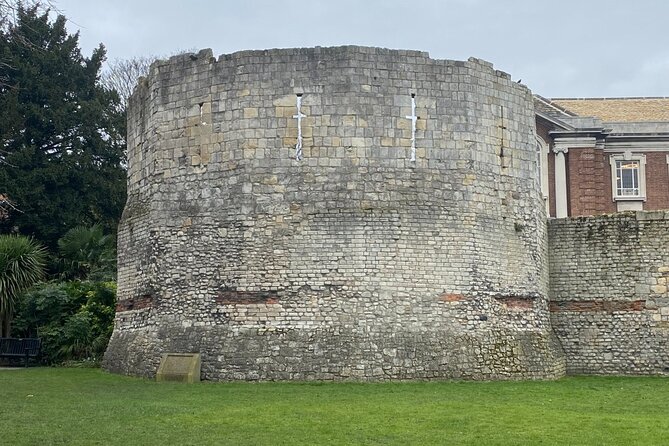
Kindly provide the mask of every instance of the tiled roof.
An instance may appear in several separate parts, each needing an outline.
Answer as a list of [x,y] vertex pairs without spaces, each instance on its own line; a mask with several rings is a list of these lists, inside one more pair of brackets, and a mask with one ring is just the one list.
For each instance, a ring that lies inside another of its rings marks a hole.
[[551,102],[580,116],[587,117],[596,117],[605,122],[646,122],[669,121],[669,97],[650,97],[646,98],[564,98],[551,99]]
[[555,103],[550,100],[545,98],[538,95],[534,95],[534,101],[535,111],[554,118],[560,118],[566,116],[574,115],[574,113],[567,110]]

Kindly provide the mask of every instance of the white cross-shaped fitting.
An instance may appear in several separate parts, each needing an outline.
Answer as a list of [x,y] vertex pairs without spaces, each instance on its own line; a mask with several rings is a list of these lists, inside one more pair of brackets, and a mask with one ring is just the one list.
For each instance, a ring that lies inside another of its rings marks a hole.
[[410,119],[412,124],[411,135],[411,161],[414,162],[416,161],[416,123],[419,118],[416,114],[415,93],[411,93],[411,115],[406,117],[406,119]]
[[302,159],[302,140],[303,142],[301,123],[302,119],[307,116],[301,113],[301,104],[302,94],[297,94],[296,106],[297,108],[297,114],[292,117],[297,119],[297,123],[298,131],[297,141],[295,149],[295,157],[298,161]]

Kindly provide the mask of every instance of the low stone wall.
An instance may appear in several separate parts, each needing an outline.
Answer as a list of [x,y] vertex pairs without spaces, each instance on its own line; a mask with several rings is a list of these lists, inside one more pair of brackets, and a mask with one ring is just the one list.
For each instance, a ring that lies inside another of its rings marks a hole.
[[669,374],[669,296],[667,284],[669,277],[669,211],[650,212],[629,212],[609,215],[551,220],[549,224],[550,299],[551,323],[566,353],[568,374]]
[[454,379],[480,380],[553,379],[564,376],[564,362],[557,339],[549,333],[526,332],[522,333],[499,330],[466,332],[449,328],[411,333],[403,329],[391,334],[366,333],[356,330],[345,330],[329,327],[298,330],[271,330],[255,328],[232,329],[224,326],[211,327],[171,328],[162,332],[146,329],[116,333],[116,339],[106,357],[106,368],[112,372],[153,378],[160,362],[159,351],[196,351],[208,359],[203,362],[201,380],[317,380],[362,381]]

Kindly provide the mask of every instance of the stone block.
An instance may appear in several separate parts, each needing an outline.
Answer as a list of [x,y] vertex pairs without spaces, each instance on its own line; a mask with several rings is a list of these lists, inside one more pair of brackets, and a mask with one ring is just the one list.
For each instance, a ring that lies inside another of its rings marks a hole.
[[351,127],[356,126],[356,116],[354,115],[344,115],[342,121],[343,126],[346,127]]
[[394,139],[389,137],[382,137],[380,141],[381,146],[386,147],[390,147],[395,145],[394,143]]
[[163,355],[156,377],[156,381],[172,381],[190,383],[199,382],[201,371],[201,361],[199,353],[167,353]]
[[427,128],[427,118],[424,116],[426,115],[420,115],[420,117],[416,122],[416,130],[426,130]]
[[667,286],[665,285],[654,285],[650,287],[651,291],[656,294],[662,294],[667,293]]
[[258,108],[251,107],[247,107],[249,108],[244,108],[243,112],[243,116],[245,119],[256,118],[259,116]]
[[292,94],[294,95],[288,95],[278,98],[273,101],[273,105],[277,107],[296,107],[296,95]]

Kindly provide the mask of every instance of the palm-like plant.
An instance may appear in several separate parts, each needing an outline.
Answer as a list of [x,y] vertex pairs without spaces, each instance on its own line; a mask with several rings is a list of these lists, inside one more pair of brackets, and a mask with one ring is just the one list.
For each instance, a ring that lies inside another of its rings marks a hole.
[[16,303],[22,292],[43,278],[46,259],[46,249],[29,237],[14,235],[0,235],[0,336],[9,337],[13,314]]
[[109,235],[105,235],[101,226],[97,224],[89,227],[80,226],[70,229],[58,242],[60,254],[63,260],[63,271],[65,278],[74,279],[109,280],[113,279],[116,267],[115,239]]

